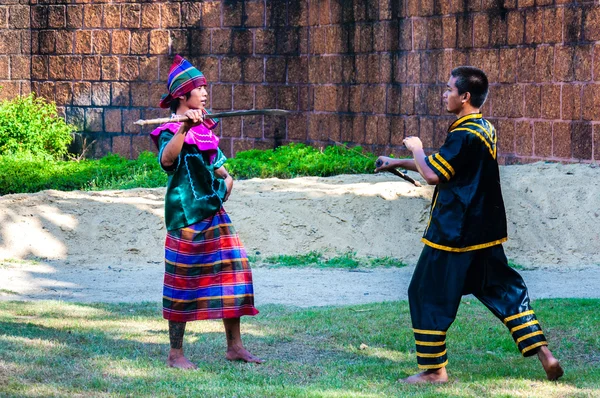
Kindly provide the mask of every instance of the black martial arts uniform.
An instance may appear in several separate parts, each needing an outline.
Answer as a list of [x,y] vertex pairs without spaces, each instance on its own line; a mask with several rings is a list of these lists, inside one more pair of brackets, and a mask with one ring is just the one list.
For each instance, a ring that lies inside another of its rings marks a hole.
[[500,185],[499,170],[496,158],[496,135],[494,127],[479,114],[470,114],[459,119],[450,126],[446,140],[439,152],[427,157],[425,161],[440,179],[433,196],[430,219],[422,240],[425,245],[413,275],[409,288],[409,301],[419,367],[423,369],[435,369],[443,367],[448,363],[445,341],[446,332],[455,318],[462,295],[472,294],[491,310],[509,329],[523,356],[533,355],[543,345],[548,344],[529,302],[527,288],[521,276],[509,266],[501,244],[507,240],[506,218]]

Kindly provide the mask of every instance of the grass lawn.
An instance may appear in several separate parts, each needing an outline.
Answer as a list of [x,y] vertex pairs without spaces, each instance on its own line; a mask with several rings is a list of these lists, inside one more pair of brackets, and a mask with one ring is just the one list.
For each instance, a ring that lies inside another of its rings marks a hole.
[[227,362],[224,358],[224,339],[221,321],[192,322],[188,326],[185,344],[189,358],[200,366],[197,371],[181,371],[167,368],[164,362],[168,347],[167,321],[162,320],[158,303],[113,305],[105,304],[89,305],[58,302],[0,302],[0,397],[62,396],[201,397],[348,397],[410,396],[421,397],[514,397],[577,397],[600,396],[600,300],[540,300],[533,303],[555,354],[561,360],[566,373],[560,382],[548,382],[537,359],[520,356],[507,330],[477,300],[466,297],[448,336],[450,383],[442,386],[408,386],[397,383],[397,379],[417,371],[407,302],[398,302],[348,307],[301,309],[264,305],[258,317],[244,317],[242,325],[246,347],[268,361],[261,365]]

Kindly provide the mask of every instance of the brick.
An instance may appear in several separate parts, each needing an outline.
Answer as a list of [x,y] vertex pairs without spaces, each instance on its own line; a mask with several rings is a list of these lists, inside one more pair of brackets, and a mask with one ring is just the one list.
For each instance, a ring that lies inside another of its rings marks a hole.
[[543,43],[563,43],[563,30],[564,8],[548,8],[543,10]]
[[287,118],[287,128],[288,134],[287,138],[291,140],[305,141],[307,138],[308,118],[306,114],[299,113],[301,114],[293,114]]
[[141,131],[140,127],[133,123],[141,118],[141,114],[139,109],[123,109],[122,112],[123,124],[125,133],[137,134]]
[[102,80],[118,80],[119,76],[119,58],[115,56],[106,56],[101,58],[101,62],[102,76]]
[[539,28],[543,25],[543,9],[529,9],[525,11],[525,44],[537,44],[542,43],[543,39],[542,35],[544,30]]
[[201,26],[201,4],[193,2],[192,3],[186,2],[181,4],[181,9],[180,13],[181,17],[181,27],[197,27]]
[[73,105],[80,106],[91,106],[91,83],[87,82],[74,82],[73,85]]
[[22,56],[14,55],[10,57],[10,77],[12,80],[31,79],[30,69],[31,71],[31,62],[29,56]]
[[562,111],[562,120],[577,120],[581,119],[582,113],[582,86],[578,84],[563,84],[562,87],[561,97]]
[[110,103],[110,83],[92,83],[92,96],[91,94],[92,105],[97,106],[108,106]]
[[228,110],[232,109],[232,85],[214,84],[212,86],[212,91],[210,96],[212,108],[215,108],[224,110]]
[[72,29],[77,28],[81,28],[83,25],[83,6],[79,5],[66,5],[66,27]]
[[536,78],[536,82],[548,82],[553,80],[554,72],[554,48],[547,46],[541,46],[536,48],[535,62]]
[[243,137],[256,138],[263,138],[263,126],[262,124],[263,120],[262,116],[248,116],[242,118]]
[[158,80],[158,59],[155,57],[139,57],[139,79],[146,81],[154,81]]
[[223,26],[238,27],[242,25],[243,13],[243,2],[224,2],[222,8]]
[[120,155],[127,159],[131,159],[131,137],[127,135],[120,135],[118,136],[113,136],[112,138],[111,153]]
[[270,86],[256,85],[255,88],[255,106],[257,109],[268,108],[276,108],[276,101],[277,95],[275,86]]
[[589,41],[596,41],[600,39],[600,6],[594,4],[594,6],[587,8],[583,14],[584,18],[583,23],[583,30],[584,40]]
[[122,118],[120,109],[111,109],[109,108],[104,110],[104,128],[106,132],[121,133],[123,129],[122,128]]
[[238,57],[224,57],[221,59],[220,74],[220,80],[223,82],[237,82],[241,80],[241,59]]
[[102,25],[101,20],[102,22],[102,5],[97,5],[87,4],[83,6],[83,27],[88,28],[100,28]]
[[242,78],[243,82],[256,83],[263,82],[264,78],[264,66],[263,59],[259,58],[246,58],[242,60],[241,66],[241,70]]
[[197,30],[196,29],[189,31],[190,39],[190,43],[193,43],[190,47],[190,55],[198,55],[209,54],[211,51],[211,34],[210,30],[205,29],[201,29]]
[[600,160],[600,125],[596,124],[593,124],[593,143],[594,151],[593,149],[594,160]]
[[60,31],[56,31],[55,35],[56,39],[55,55],[64,54],[71,54],[73,51],[73,37],[74,33],[72,32],[62,30]]
[[457,48],[469,48],[473,47],[473,20],[471,16],[458,15],[457,18]]
[[235,54],[241,55],[248,54],[252,54],[253,50],[253,33],[249,30],[231,30],[232,40],[232,49]]
[[181,25],[181,14],[180,3],[176,2],[171,3],[163,3],[161,6],[161,28],[179,28]]
[[483,47],[487,47],[489,43],[490,20],[488,14],[476,14],[473,18],[473,23],[474,37],[473,46],[477,48]]
[[51,56],[48,58],[49,64],[49,79],[54,80],[65,79],[65,61],[66,57],[62,56]]
[[55,100],[58,105],[70,105],[72,102],[73,93],[72,86],[71,82],[57,82],[55,85]]
[[164,30],[154,30],[150,32],[150,54],[168,54],[169,46],[169,32]]
[[493,122],[496,131],[498,142],[498,152],[505,154],[509,154],[514,153],[515,149],[515,121],[508,119],[501,119]]
[[130,87],[129,83],[115,82],[111,84],[111,106],[130,106]]
[[65,63],[65,70],[68,74],[66,76],[67,80],[82,80],[82,56],[71,56],[66,58]]
[[170,52],[176,54],[187,52],[189,47],[188,38],[188,33],[184,30],[170,30]]
[[591,123],[579,122],[572,123],[571,135],[572,153],[574,158],[582,160],[592,160],[592,127]]
[[563,39],[565,43],[574,43],[582,41],[582,36],[583,16],[581,7],[568,7],[564,9]]
[[582,116],[584,120],[598,120],[600,117],[600,85],[594,84],[587,84],[583,86]]
[[525,21],[525,16],[523,12],[515,10],[508,12],[507,17],[507,45],[518,45],[524,43]]
[[220,27],[221,15],[221,1],[206,1],[201,3],[202,5],[202,23],[203,27]]
[[264,26],[265,14],[265,7],[263,2],[245,2],[245,13],[242,20],[242,25],[246,27],[259,27]]
[[31,25],[29,6],[20,5],[8,6],[8,28],[21,29],[29,28]]
[[[263,123],[263,130],[265,138],[275,138],[276,142],[286,138],[286,118],[279,116],[264,116]],[[336,132],[339,131],[339,128],[332,131]]]
[[48,28],[64,28],[66,25],[66,10],[65,6],[60,5],[58,6],[48,6]]
[[94,30],[92,33],[92,54],[108,54],[110,51],[110,36],[109,32],[102,30]]
[[496,86],[490,93],[493,106],[494,104],[493,116],[498,117],[523,117],[523,90],[519,85],[502,85],[500,86]]
[[282,109],[291,110],[298,110],[299,103],[298,98],[298,88],[291,86],[280,86],[277,90],[277,104],[278,108]]
[[221,126],[222,136],[225,137],[242,138],[242,118],[225,118],[221,120]]
[[149,84],[145,83],[131,83],[131,102],[132,106],[137,107],[143,107],[152,106],[153,104],[151,100],[150,89]]
[[569,82],[574,80],[575,74],[575,47],[571,46],[557,46],[555,49],[555,76],[557,80]]
[[[215,82],[219,80],[219,63],[218,58],[214,57],[201,57],[192,59],[193,64],[197,66],[203,73],[208,82]],[[158,80],[163,80],[162,78]]]
[[[257,29],[255,32],[255,54],[274,54],[276,47],[276,42],[275,31],[271,29]],[[220,39],[222,42],[223,38]],[[214,44],[214,38],[213,41]]]
[[531,82],[535,81],[536,69],[535,49],[531,48],[518,48],[517,51],[517,57],[518,73],[517,80],[520,82]]
[[456,17],[454,16],[443,16],[442,19],[442,44],[443,48],[452,48],[456,47],[457,43],[457,35],[456,30],[457,26]]
[[131,31],[130,52],[131,54],[135,54],[144,55],[148,54],[149,48],[149,33],[144,31]]
[[561,88],[559,85],[552,84],[548,85],[541,85],[541,97],[542,101],[541,108],[541,117],[547,119],[560,119]]
[[141,27],[144,28],[156,29],[160,27],[160,4],[150,3],[144,3],[141,6],[140,14],[141,12]]
[[[48,6],[31,6],[30,10],[30,20],[31,28],[36,29],[48,29]],[[8,14],[8,7],[0,8],[0,28],[8,28],[7,18]]]
[[552,156],[560,158],[572,158],[571,145],[571,123],[553,123],[553,141]]
[[252,109],[254,104],[254,87],[250,85],[234,85],[233,102],[233,109]]
[[499,51],[491,49],[486,49],[484,50],[475,50],[470,53],[470,57],[471,65],[475,66],[485,71],[488,78],[489,83],[492,84],[499,81]]
[[552,150],[552,124],[549,122],[534,122],[534,156],[547,157],[551,156]]
[[[427,19],[413,19],[413,49],[417,50],[420,49],[427,49]],[[366,52],[365,50],[360,52]]]
[[[40,80],[44,80],[48,79],[48,58],[44,56],[33,56],[31,61],[32,69],[32,79]],[[0,56],[0,70],[3,70],[3,59],[5,59],[6,71],[6,78],[8,78],[8,57],[4,57]],[[3,75],[0,75],[1,79]]]
[[[75,54],[92,54],[92,31],[88,30],[76,30],[75,33]],[[57,43],[58,48],[58,44],[59,40]],[[68,39],[71,40],[73,39]]]
[[112,29],[119,28],[121,24],[121,9],[120,5],[116,4],[105,4],[103,11],[103,24],[104,28],[110,28]]
[[[40,54],[51,54],[55,53],[56,37],[56,31],[41,31],[39,34],[39,50]],[[0,31],[0,53],[6,54],[15,51],[9,49],[9,43],[11,39],[14,39],[14,37],[2,37]]]
[[528,121],[517,121],[516,123],[515,140],[516,154],[523,156],[533,156],[533,124]]
[[285,58],[276,57],[278,58],[267,58],[265,68],[265,81],[273,83],[284,83],[286,78],[286,63]]
[[138,136],[131,136],[132,148],[132,158],[137,159],[141,153],[147,151],[152,152],[156,154],[157,153],[157,149],[149,135],[146,134]]
[[83,108],[75,107],[66,107],[65,114],[66,112],[66,119],[67,123],[74,125],[78,131],[83,130],[85,117]]
[[101,56],[86,56],[82,58],[82,78],[85,80],[101,80]]
[[216,29],[212,31],[212,37],[211,48],[213,53],[218,54],[225,54],[231,52],[233,44],[231,35],[231,31],[227,29]]
[[415,52],[410,52],[407,57],[407,68],[406,81],[413,83],[420,83],[421,69],[421,65],[420,58],[419,54]]
[[90,132],[103,132],[103,110],[100,108],[85,108],[85,131]]
[[[529,84],[524,87],[524,101],[525,105],[524,110],[524,116],[530,118],[541,118],[541,113],[542,101],[541,86]],[[550,106],[555,105],[557,104],[550,104]]]
[[[6,56],[1,56],[0,54],[0,79],[4,80],[8,80],[9,78],[9,58]],[[43,63],[42,65],[38,59],[37,64],[37,73],[35,69],[31,71],[36,75],[42,74],[44,70],[40,71],[43,67]]]
[[121,26],[124,28],[141,28],[141,4],[123,4],[121,10]]

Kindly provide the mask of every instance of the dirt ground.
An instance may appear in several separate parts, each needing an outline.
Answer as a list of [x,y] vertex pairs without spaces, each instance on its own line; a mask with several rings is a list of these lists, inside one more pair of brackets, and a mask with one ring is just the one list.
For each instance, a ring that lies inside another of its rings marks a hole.
[[[310,269],[285,270],[256,267],[254,273],[257,303],[277,303],[304,306],[346,304],[404,299],[411,273],[422,247],[419,240],[427,222],[433,186],[415,187],[389,174],[321,178],[273,179],[237,181],[226,207],[249,253],[261,257],[279,254],[302,254],[313,250],[333,255],[352,251],[358,256],[390,256],[410,265],[404,268],[349,271]],[[161,296],[163,243],[165,232],[162,214],[164,189],[135,189],[124,191],[83,192],[46,191],[34,194],[7,195],[0,198],[0,299],[57,299],[88,302],[155,301]],[[522,272],[534,298],[551,297],[599,297],[600,273],[600,167],[587,164],[536,164],[501,167],[501,175],[508,219],[509,241],[504,245],[508,258],[528,270]]]

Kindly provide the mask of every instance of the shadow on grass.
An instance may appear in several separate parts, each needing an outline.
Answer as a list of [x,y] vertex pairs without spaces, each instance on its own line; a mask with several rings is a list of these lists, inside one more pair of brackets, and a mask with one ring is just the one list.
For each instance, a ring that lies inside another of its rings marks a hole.
[[600,325],[595,315],[600,307],[600,300],[543,300],[535,304],[541,320],[548,323],[547,333],[558,357],[563,360],[567,373],[562,383],[544,382],[542,370],[535,359],[521,359],[506,329],[480,304],[462,305],[458,319],[448,334],[452,383],[442,386],[407,386],[396,383],[398,379],[416,371],[413,342],[407,304],[403,302],[344,307],[299,310],[280,306],[265,306],[258,317],[243,317],[242,324],[243,339],[248,349],[267,360],[263,365],[227,362],[224,357],[225,343],[222,324],[220,320],[189,323],[185,342],[186,355],[200,367],[197,371],[181,371],[167,368],[164,362],[168,347],[167,322],[160,317],[160,308],[156,303],[83,305],[58,302],[0,302],[0,396],[292,396],[324,397],[345,396],[505,396],[520,393],[530,396],[592,395],[600,385],[598,378],[599,338],[595,332]]

